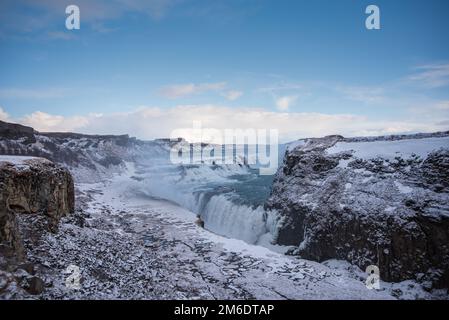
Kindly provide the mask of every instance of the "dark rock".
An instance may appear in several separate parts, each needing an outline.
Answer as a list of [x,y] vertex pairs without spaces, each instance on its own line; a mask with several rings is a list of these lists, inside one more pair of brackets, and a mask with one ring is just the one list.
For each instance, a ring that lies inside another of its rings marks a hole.
[[27,214],[41,213],[48,217],[51,222],[57,224],[62,216],[74,211],[74,183],[71,175],[68,170],[45,159],[33,159],[23,160],[22,164],[17,166],[8,161],[6,156],[6,161],[0,163],[0,176],[1,192],[6,209],[18,213],[29,213]]
[[[449,147],[446,139],[441,140],[443,145],[423,159],[415,155],[405,159],[398,155],[392,159],[380,157],[369,159],[356,158],[350,150],[334,153],[326,151],[338,142],[348,142],[391,141],[411,138],[405,137],[368,138],[346,139],[336,135],[327,138],[306,140],[305,144],[287,152],[284,162],[275,176],[271,194],[265,206],[266,210],[275,210],[279,216],[275,237],[278,244],[297,246],[299,255],[303,258],[321,261],[332,259],[344,259],[364,269],[369,265],[379,265],[382,280],[399,281],[415,278],[416,274],[432,274],[431,282],[434,287],[449,287]],[[434,137],[433,135],[415,135],[417,145],[420,139]],[[439,133],[436,137],[447,137],[447,134]]]
[[72,177],[68,170],[47,160],[39,158],[31,158],[9,157],[1,156],[0,161],[0,254],[1,260],[0,271],[14,271],[18,283],[30,294],[40,294],[43,289],[43,281],[34,275],[35,271],[34,265],[26,261],[26,251],[33,248],[43,234],[49,231],[56,232],[60,218],[74,211],[74,185]]
[[33,275],[35,274],[35,270],[34,265],[35,264],[27,262],[29,263],[24,263],[19,265],[18,268],[23,270],[32,275]]
[[45,158],[53,162],[61,164],[69,168],[74,176],[79,180],[85,179],[89,182],[93,182],[101,175],[110,171],[112,166],[118,170],[125,165],[125,161],[132,161],[134,156],[130,149],[136,150],[150,146],[154,147],[155,142],[145,142],[132,138],[127,135],[89,135],[73,133],[52,133],[38,132],[31,128],[16,124],[8,123],[0,121],[0,154],[7,155],[29,156]]
[[19,124],[9,123],[2,121],[0,121],[0,136],[6,139],[14,139],[16,140],[21,138],[25,138],[26,139],[22,141],[25,145],[37,142],[34,136],[35,132],[33,128],[25,126]]
[[27,281],[28,287],[26,288],[27,292],[33,295],[37,295],[42,293],[44,289],[44,281],[41,279],[35,276],[31,276]]

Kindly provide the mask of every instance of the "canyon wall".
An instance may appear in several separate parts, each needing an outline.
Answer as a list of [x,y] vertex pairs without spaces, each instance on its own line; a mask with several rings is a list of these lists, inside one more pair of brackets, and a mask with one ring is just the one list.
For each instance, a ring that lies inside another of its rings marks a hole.
[[346,139],[340,136],[333,136],[317,139],[308,139],[295,143],[286,153],[283,164],[277,172],[270,197],[265,207],[276,212],[278,216],[275,240],[278,244],[296,246],[292,252],[304,258],[319,261],[334,259],[346,260],[364,269],[371,264],[380,267],[381,279],[388,281],[400,281],[408,279],[416,279],[427,282],[429,286],[449,287],[449,133],[434,134]]
[[[0,156],[0,296],[3,290],[10,292],[23,289],[33,294],[39,293],[43,290],[42,285],[42,280],[32,275],[34,267],[27,262],[27,250],[47,232],[56,232],[60,218],[74,211],[74,183],[71,175],[67,169],[42,158],[7,156]],[[18,289],[10,289],[11,286]]]

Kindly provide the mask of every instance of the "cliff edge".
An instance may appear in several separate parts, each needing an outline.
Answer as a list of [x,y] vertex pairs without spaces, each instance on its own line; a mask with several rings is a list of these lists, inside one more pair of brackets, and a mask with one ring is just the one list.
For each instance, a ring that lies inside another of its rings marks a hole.
[[430,287],[449,287],[449,133],[445,133],[349,139],[337,136],[297,141],[286,153],[283,164],[277,172],[270,197],[265,208],[277,212],[278,218],[275,240],[278,244],[297,246],[293,253],[305,258],[320,261],[335,259],[347,260],[363,269],[372,264],[380,267],[381,279],[387,281],[399,281],[416,278]]
[[14,292],[9,286],[15,286],[19,290],[23,289],[31,293],[38,293],[43,289],[41,280],[32,276],[34,267],[27,263],[27,249],[32,247],[34,242],[38,241],[41,236],[47,232],[56,232],[60,218],[74,210],[74,185],[72,177],[68,170],[45,159],[29,157],[7,156],[0,156],[0,297],[3,291]]

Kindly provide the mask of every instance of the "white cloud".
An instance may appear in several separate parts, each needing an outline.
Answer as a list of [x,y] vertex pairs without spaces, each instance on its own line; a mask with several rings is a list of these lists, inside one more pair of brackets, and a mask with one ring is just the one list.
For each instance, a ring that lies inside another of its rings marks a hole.
[[[319,137],[332,134],[341,134],[347,136],[360,136],[416,132],[426,132],[447,130],[446,118],[428,119],[405,120],[399,121],[383,120],[385,121],[373,120],[366,117],[348,114],[296,113],[275,112],[262,109],[248,108],[239,108],[211,105],[181,105],[170,108],[142,107],[131,112],[66,117],[39,112],[35,112],[17,121],[31,126],[40,131],[68,131],[95,134],[128,134],[143,139],[149,139],[169,137],[174,130],[193,128],[193,121],[200,121],[203,128],[212,128],[220,130],[229,129],[278,129],[282,143],[305,137]],[[191,139],[187,134],[184,138]]]
[[160,93],[164,96],[168,98],[173,98],[171,99],[178,98],[184,96],[193,94],[195,92],[195,88],[196,88],[194,84],[185,84],[181,85],[174,85],[165,87],[161,89]]
[[449,110],[449,100],[432,100],[428,101],[420,101],[416,103],[411,104],[411,107],[407,108],[409,112],[420,117],[431,117],[429,118],[444,117],[442,118],[449,116],[448,112]]
[[64,132],[75,131],[84,127],[89,124],[89,119],[86,117],[78,116],[70,117],[66,117],[58,115],[53,115],[38,111],[24,117],[20,122],[26,125],[30,126],[39,131],[46,132],[53,132],[62,131]]
[[243,95],[243,92],[235,90],[229,90],[231,91],[223,92],[222,94],[225,98],[231,101],[237,100],[239,98]]
[[0,120],[5,121],[9,121],[9,117],[8,113],[5,112],[1,106],[0,108]]
[[258,92],[271,93],[275,93],[283,91],[293,91],[302,90],[306,88],[303,84],[289,83],[283,83],[281,84],[267,87],[263,87],[256,90]]
[[384,88],[377,87],[355,86],[340,86],[336,88],[336,91],[342,94],[347,99],[348,99],[365,103],[381,103],[386,101],[385,92]]
[[449,84],[449,64],[431,64],[417,67],[416,69],[421,71],[411,76],[410,75],[409,80],[419,83],[426,87],[433,88],[445,86]]
[[438,103],[435,106],[436,109],[440,110],[449,111],[449,101],[442,101]]
[[202,93],[210,91],[219,91],[223,90],[226,86],[226,82],[221,82],[217,83],[207,83],[195,84],[191,83],[187,84],[180,84],[163,87],[160,91],[160,93],[167,98],[174,99],[196,94]]
[[297,99],[297,96],[284,96],[276,99],[276,105],[279,111],[288,111],[291,104],[295,103]]

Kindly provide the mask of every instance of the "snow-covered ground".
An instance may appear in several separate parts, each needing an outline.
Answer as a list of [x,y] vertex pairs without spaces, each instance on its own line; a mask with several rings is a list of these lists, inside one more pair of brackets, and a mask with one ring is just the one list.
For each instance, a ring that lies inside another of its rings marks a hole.
[[327,150],[328,154],[333,154],[345,151],[351,150],[354,157],[366,160],[380,157],[391,160],[396,157],[409,158],[413,156],[419,156],[422,160],[430,153],[443,147],[449,148],[449,137],[430,137],[432,138],[414,139],[408,139],[389,141],[373,141],[351,142],[338,142]]
[[42,161],[49,161],[47,160],[42,158],[26,156],[18,156],[0,155],[0,163],[8,163],[13,165],[18,169],[22,168],[23,169],[28,167],[29,165],[29,161],[37,160]]
[[18,165],[23,164],[28,160],[36,159],[36,157],[20,156],[14,156],[4,155],[0,155],[0,162],[7,162],[15,165],[20,164]]
[[[128,173],[100,183],[79,185],[79,199],[84,205],[82,210],[87,226],[81,227],[68,220],[62,223],[58,235],[48,235],[41,245],[41,250],[31,258],[57,271],[53,276],[52,285],[43,294],[42,298],[163,299],[392,299],[399,297],[410,299],[432,297],[413,282],[394,284],[381,283],[381,290],[368,290],[365,285],[366,275],[358,268],[341,261],[329,261],[322,264],[285,255],[257,245],[252,245],[240,240],[226,238],[207,231],[197,224],[195,214],[173,203],[136,193],[132,167]],[[80,290],[66,288],[64,271],[70,263],[79,266],[83,280]]]

